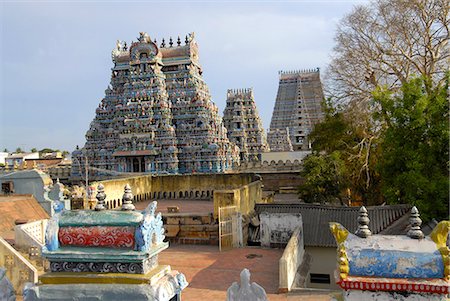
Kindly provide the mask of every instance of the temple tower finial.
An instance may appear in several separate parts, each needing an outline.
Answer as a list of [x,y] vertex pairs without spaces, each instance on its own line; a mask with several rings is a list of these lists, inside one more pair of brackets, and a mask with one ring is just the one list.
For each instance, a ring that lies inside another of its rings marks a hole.
[[362,238],[366,238],[370,236],[371,236],[371,232],[368,226],[370,220],[368,217],[367,209],[363,206],[359,209],[359,215],[357,220],[359,225],[358,228],[358,229],[355,234],[360,237]]
[[126,184],[124,188],[124,193],[122,199],[122,210],[129,211],[135,210],[135,207],[132,202],[133,196],[130,185],[128,184]]
[[418,209],[414,206],[411,210],[411,213],[409,221],[411,227],[409,231],[407,232],[407,236],[414,239],[420,239],[424,238],[424,235],[420,227],[422,223]]
[[106,199],[106,195],[104,191],[104,187],[103,184],[100,183],[97,187],[97,196],[96,194],[97,203],[95,207],[95,211],[99,211],[104,210],[106,209],[104,205],[104,200]]

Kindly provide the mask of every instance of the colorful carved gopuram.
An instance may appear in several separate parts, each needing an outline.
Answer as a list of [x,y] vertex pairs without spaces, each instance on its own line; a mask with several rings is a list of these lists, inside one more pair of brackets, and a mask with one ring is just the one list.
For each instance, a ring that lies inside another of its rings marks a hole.
[[344,290],[343,295],[345,301],[367,300],[430,301],[442,301],[447,300],[446,296],[450,293],[450,252],[448,238],[450,231],[450,221],[441,221],[434,229],[429,237],[424,236],[420,228],[421,222],[417,208],[413,206],[411,213],[409,230],[406,236],[378,235],[372,235],[368,226],[369,222],[366,209],[361,207],[358,221],[359,227],[354,235],[338,223],[330,223],[330,228],[336,240],[338,247],[337,253],[338,267],[336,273],[337,284]]
[[198,46],[193,33],[186,36],[183,46],[180,37],[174,42],[171,37],[167,45],[163,38],[159,48],[156,42],[151,40],[147,33],[141,32],[139,39],[128,47],[126,42],[118,41],[112,53],[113,66],[110,84],[96,111],[96,115],[86,134],[86,145],[81,149],[74,152],[75,163],[72,170],[74,176],[81,175],[86,159],[91,168],[95,169],[96,174],[116,172],[146,172],[158,174],[164,174],[204,172],[212,173],[226,171],[239,163],[239,148],[228,140],[226,130],[219,115],[217,106],[213,103],[207,86],[202,77],[202,69],[199,64]]
[[269,151],[265,133],[256,106],[253,93],[253,89],[248,88],[246,89],[229,89],[227,92],[227,97],[223,120],[224,124],[228,131],[228,138],[240,148],[240,161],[261,161],[261,153]]
[[268,140],[271,151],[291,151],[306,150],[310,148],[307,137],[315,124],[321,121],[324,117],[321,106],[324,96],[321,82],[319,68],[312,70],[288,71],[280,71],[279,87],[270,126],[268,134]]
[[97,189],[97,204],[94,210],[83,210],[61,211],[54,215],[49,222],[46,231],[46,241],[41,254],[50,262],[50,272],[39,276],[39,283],[24,290],[24,300],[164,300],[180,300],[181,292],[188,284],[183,274],[173,270],[168,265],[158,265],[158,254],[168,247],[168,243],[163,241],[165,237],[161,213],[155,214],[157,202],[153,202],[143,211],[135,211],[132,202],[133,197],[130,186],[126,185],[122,201],[122,210],[105,210],[104,201],[107,196],[101,183]]

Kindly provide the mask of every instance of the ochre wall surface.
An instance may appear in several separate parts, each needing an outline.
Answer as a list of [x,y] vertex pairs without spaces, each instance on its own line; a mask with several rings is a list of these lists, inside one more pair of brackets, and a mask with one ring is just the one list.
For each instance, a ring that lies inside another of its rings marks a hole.
[[262,177],[262,181],[264,185],[263,189],[265,190],[278,192],[281,187],[292,187],[296,188],[300,186],[304,181],[297,170],[292,172],[288,172],[258,173]]
[[129,184],[132,190],[134,197],[134,201],[139,201],[153,199],[169,199],[174,198],[197,199],[208,199],[214,201],[214,218],[218,218],[218,206],[225,206],[236,205],[241,213],[247,214],[254,209],[254,204],[262,201],[262,183],[252,174],[211,174],[207,175],[186,175],[142,176],[108,180],[90,184],[94,187],[93,197],[96,193],[95,190],[100,182],[103,184],[106,195],[105,201],[108,208],[114,208],[121,205],[121,201],[124,191],[124,185]]

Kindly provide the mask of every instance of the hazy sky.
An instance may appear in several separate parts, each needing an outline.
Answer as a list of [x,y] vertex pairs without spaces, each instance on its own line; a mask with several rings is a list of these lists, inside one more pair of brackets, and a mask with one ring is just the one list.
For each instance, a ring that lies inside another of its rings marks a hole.
[[278,71],[320,67],[323,71],[330,60],[334,43],[333,39],[337,22],[357,4],[365,1],[268,1],[264,2],[242,1],[128,1],[84,1],[72,2],[52,1],[4,2],[0,1],[0,151],[7,147],[10,152],[19,147],[25,149],[49,147],[72,151],[76,145],[84,145],[86,132],[109,82],[112,64],[111,53],[117,39],[124,40],[129,44],[138,37],[140,31],[147,31],[152,39],[157,39],[181,36],[183,40],[187,33],[194,31],[199,45],[200,61],[204,71],[203,75],[214,100],[222,113],[225,103],[227,89],[253,87],[257,106],[266,129],[268,129],[278,87]]

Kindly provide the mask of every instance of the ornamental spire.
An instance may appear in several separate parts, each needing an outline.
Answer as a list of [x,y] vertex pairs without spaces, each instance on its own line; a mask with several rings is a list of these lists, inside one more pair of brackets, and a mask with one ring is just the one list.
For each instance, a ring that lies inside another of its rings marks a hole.
[[407,236],[414,239],[420,239],[424,238],[424,235],[420,227],[422,223],[418,209],[414,206],[411,210],[411,214],[410,216],[409,223],[411,227],[409,231],[407,232]]
[[124,188],[124,193],[122,199],[122,210],[130,211],[135,210],[135,207],[132,202],[133,198],[133,196],[130,185],[127,183]]
[[370,236],[371,236],[371,232],[368,226],[370,220],[368,217],[367,209],[363,206],[359,209],[359,215],[357,220],[359,225],[358,228],[358,229],[355,234],[360,237],[362,238],[366,238]]
[[95,210],[98,211],[105,210],[104,201],[106,199],[106,195],[104,191],[104,187],[103,184],[100,183],[97,187],[97,196],[96,194],[97,203],[95,207]]

